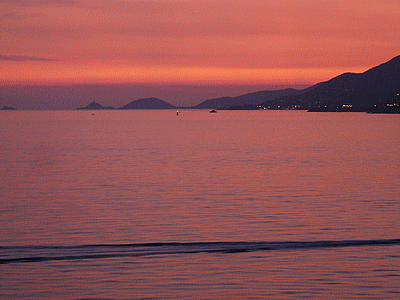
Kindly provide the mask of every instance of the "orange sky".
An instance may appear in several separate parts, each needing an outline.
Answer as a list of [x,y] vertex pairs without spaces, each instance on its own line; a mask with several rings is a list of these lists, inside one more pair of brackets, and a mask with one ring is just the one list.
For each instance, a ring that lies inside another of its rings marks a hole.
[[105,0],[0,0],[0,84],[16,84],[123,83],[173,85],[212,85],[305,86],[329,79],[344,72],[362,72],[400,54],[400,28],[399,23],[400,1],[396,0],[229,0],[153,0],[147,1]]

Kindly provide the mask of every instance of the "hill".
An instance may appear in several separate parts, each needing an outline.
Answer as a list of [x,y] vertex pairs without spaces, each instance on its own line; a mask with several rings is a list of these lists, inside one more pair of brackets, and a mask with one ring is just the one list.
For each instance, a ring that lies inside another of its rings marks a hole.
[[176,107],[164,101],[157,98],[143,98],[145,99],[141,99],[135,100],[131,102],[120,108],[121,109],[173,109]]
[[77,109],[82,110],[91,110],[108,109],[114,109],[113,107],[109,106],[107,107],[103,106],[100,104],[94,101],[91,102],[91,103],[86,106],[81,108],[77,108]]
[[210,99],[206,100],[199,104],[189,108],[202,109],[227,109],[232,107],[243,106],[248,106],[255,105],[278,98],[283,96],[296,95],[301,93],[303,91],[292,89],[282,89],[284,90],[268,91],[261,91],[247,94],[235,97],[225,97]]

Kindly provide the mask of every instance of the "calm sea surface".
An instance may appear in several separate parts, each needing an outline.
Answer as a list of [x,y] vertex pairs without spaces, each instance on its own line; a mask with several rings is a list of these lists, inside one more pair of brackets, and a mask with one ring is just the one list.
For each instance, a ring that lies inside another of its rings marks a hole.
[[399,299],[400,292],[400,116],[357,113],[309,113],[302,111],[220,111],[214,115],[205,110],[182,110],[178,116],[174,110],[140,111],[1,111],[0,117],[0,299],[349,299]]

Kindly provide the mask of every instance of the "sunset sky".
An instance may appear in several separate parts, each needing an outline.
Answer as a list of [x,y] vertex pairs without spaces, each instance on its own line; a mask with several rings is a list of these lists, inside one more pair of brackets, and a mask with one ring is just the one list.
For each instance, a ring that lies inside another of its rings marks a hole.
[[399,0],[226,0],[147,0],[143,1],[109,0],[0,0],[0,85],[131,84],[138,87],[137,97],[158,97],[175,105],[200,103],[204,97],[233,96],[246,92],[286,87],[303,88],[331,78],[345,72],[363,72],[400,54]]

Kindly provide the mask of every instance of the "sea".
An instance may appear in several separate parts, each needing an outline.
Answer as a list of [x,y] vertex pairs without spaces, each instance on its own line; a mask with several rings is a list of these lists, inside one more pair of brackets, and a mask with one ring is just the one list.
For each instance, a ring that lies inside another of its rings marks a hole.
[[173,110],[0,111],[0,299],[351,299],[400,299],[400,115],[356,113],[311,113],[304,111],[219,111]]

